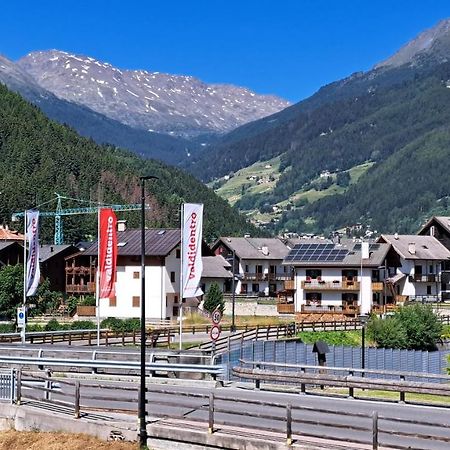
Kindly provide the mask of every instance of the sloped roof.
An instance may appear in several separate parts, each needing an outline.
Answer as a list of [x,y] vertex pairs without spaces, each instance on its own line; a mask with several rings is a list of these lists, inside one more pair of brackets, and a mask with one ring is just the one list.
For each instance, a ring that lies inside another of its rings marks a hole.
[[426,222],[424,226],[423,225],[419,231],[419,234],[426,228],[432,224],[435,221],[439,224],[450,234],[450,216],[434,216]]
[[48,245],[42,245],[39,249],[39,261],[44,262],[48,260],[61,253],[65,253],[69,249],[73,254],[79,250],[74,246],[69,244],[65,244],[59,245],[50,244]]
[[203,267],[202,278],[232,278],[232,273],[226,269],[231,267],[231,264],[224,259],[220,254],[216,256],[206,256],[202,257]]
[[16,241],[0,241],[0,251],[1,251],[11,246],[18,245],[23,249],[23,245]]
[[[299,253],[297,248],[292,249],[284,260],[282,265],[289,265],[305,267],[361,267],[361,244],[352,242],[345,245],[341,244],[328,244],[324,243],[318,244],[314,251],[318,253],[322,251],[326,254],[331,255],[339,251],[341,257],[337,260],[328,259],[328,257],[318,258],[321,260],[311,259],[310,254]],[[378,267],[383,264],[389,250],[391,246],[386,243],[379,243],[377,244],[370,244],[369,249],[369,258],[362,260],[363,267]]]
[[[181,234],[180,229],[145,229],[145,254],[148,256],[166,256],[181,242]],[[118,256],[136,256],[141,254],[141,229],[129,229],[118,233]],[[93,242],[91,246],[82,253],[89,256],[98,255],[97,242]]]
[[[215,249],[219,243],[222,243],[231,250],[235,251],[236,256],[242,259],[265,260],[282,260],[289,253],[289,249],[279,238],[257,238],[235,237],[221,237],[214,245]],[[267,253],[262,253],[266,247],[267,249]]]
[[[386,242],[392,245],[394,249],[403,259],[410,260],[445,260],[450,259],[450,251],[435,238],[435,237],[427,235],[386,235],[382,234],[378,240],[378,242]],[[409,252],[410,244],[415,244],[415,253]]]
[[24,241],[24,235],[15,230],[11,230],[6,227],[0,226],[0,240],[13,241]]

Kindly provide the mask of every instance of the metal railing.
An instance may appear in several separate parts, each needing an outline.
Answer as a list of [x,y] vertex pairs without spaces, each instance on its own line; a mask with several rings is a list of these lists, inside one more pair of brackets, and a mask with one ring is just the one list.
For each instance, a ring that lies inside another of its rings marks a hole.
[[[232,368],[233,374],[241,378],[254,380],[256,389],[260,388],[261,381],[276,383],[292,383],[300,385],[301,392],[305,394],[307,385],[347,388],[349,397],[354,397],[354,389],[378,390],[398,392],[400,402],[405,402],[405,393],[417,393],[441,396],[450,396],[450,385],[446,383],[426,382],[421,380],[431,380],[450,382],[450,376],[446,375],[412,372],[365,369],[360,369],[341,367],[333,367],[278,363],[272,362],[239,360],[242,365]],[[377,375],[390,378],[373,378],[372,375]],[[265,367],[273,368],[273,370],[262,369]],[[422,381],[411,381],[418,379]],[[246,365],[251,367],[247,369]]]
[[[241,398],[225,395],[218,390],[211,392],[192,392],[176,391],[164,387],[147,385],[146,392],[152,394],[152,416],[167,420],[176,419],[179,427],[182,420],[186,420],[185,413],[186,408],[197,413],[188,415],[189,424],[198,423],[210,436],[210,443],[215,436],[218,426],[230,425],[239,436],[239,430],[250,431],[243,424],[249,419],[257,419],[252,421],[251,431],[256,431],[260,439],[270,434],[272,441],[283,440],[289,446],[296,440],[300,441],[303,437],[310,437],[357,444],[370,444],[373,450],[386,448],[422,450],[421,441],[430,439],[443,445],[450,444],[450,425],[444,421],[437,422],[424,416],[417,419],[395,417],[387,412],[382,414],[376,411],[362,412],[345,411],[346,420],[342,421],[343,412],[339,410],[298,404],[293,397],[278,401],[261,400],[256,393]],[[135,412],[138,393],[138,386],[108,385],[101,382],[82,383],[78,380],[61,380],[53,381],[49,376],[45,377],[22,373],[18,371],[17,403],[20,404],[29,399],[41,402],[72,407],[75,419],[79,419],[84,411],[88,411],[93,407],[87,404],[95,400],[95,410],[111,410],[111,402],[119,400],[130,405],[129,409],[120,409],[125,411]],[[183,439],[183,435],[170,434],[166,439],[174,441]],[[215,444],[223,444],[223,434]],[[65,386],[64,390],[56,390],[56,386]],[[83,395],[85,387],[89,389],[87,395]],[[179,409],[180,397],[184,407]],[[127,395],[117,395],[125,391]],[[52,395],[57,392],[58,399]],[[158,422],[149,426],[158,426]]]

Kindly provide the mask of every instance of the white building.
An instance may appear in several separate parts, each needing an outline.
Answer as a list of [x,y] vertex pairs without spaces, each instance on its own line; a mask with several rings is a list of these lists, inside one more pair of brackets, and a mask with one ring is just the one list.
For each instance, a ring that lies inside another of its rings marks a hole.
[[438,301],[442,299],[442,277],[443,268],[447,266],[450,259],[450,251],[440,242],[434,236],[426,235],[381,235],[377,242],[390,244],[398,257],[396,264],[389,266],[389,276],[387,283],[394,296],[403,301],[409,300],[430,301]]
[[[181,252],[180,248],[181,234],[179,229],[146,229],[145,234],[145,260],[146,318],[161,319],[172,318],[178,316],[180,301],[180,270]],[[103,319],[107,317],[130,318],[140,316],[141,294],[141,229],[130,229],[118,232],[118,253],[117,264],[116,297],[112,299],[100,299],[100,315]],[[97,258],[97,242],[83,252],[83,257]],[[197,299],[184,299],[183,306],[197,306]]]
[[293,289],[294,312],[313,314],[315,313],[322,314],[328,313],[352,316],[359,314],[368,314],[372,309],[372,304],[380,302],[380,294],[383,290],[382,276],[386,258],[391,246],[387,244],[370,244],[368,258],[362,258],[361,243],[350,243],[346,245],[327,243],[304,243],[295,245],[284,260],[284,264],[288,266],[294,266],[294,282]]
[[284,289],[284,281],[292,278],[291,268],[283,264],[283,259],[287,256],[289,249],[280,239],[276,238],[227,237],[221,237],[212,247],[215,254],[223,256],[231,265],[231,270],[236,276],[237,280],[235,284],[235,293],[248,296],[276,296],[278,291]]

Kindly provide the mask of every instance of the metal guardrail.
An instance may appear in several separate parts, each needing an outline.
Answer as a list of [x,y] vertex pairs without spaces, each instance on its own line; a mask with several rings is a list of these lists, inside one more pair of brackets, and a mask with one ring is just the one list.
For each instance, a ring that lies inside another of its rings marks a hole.
[[[243,398],[221,394],[218,390],[209,393],[199,392],[182,392],[158,386],[147,386],[146,391],[152,394],[152,416],[168,419],[183,420],[186,408],[199,413],[189,415],[188,419],[190,423],[195,422],[203,425],[205,430],[214,438],[218,425],[229,425],[242,428],[247,418],[259,419],[252,421],[252,431],[256,431],[259,437],[263,439],[267,432],[271,432],[271,440],[283,439],[289,447],[296,438],[303,436],[357,444],[370,444],[372,449],[386,448],[422,450],[421,441],[432,441],[443,445],[450,444],[450,424],[422,417],[420,419],[395,417],[388,412],[381,414],[377,412],[345,412],[346,421],[342,421],[343,412],[339,410],[294,404],[292,398],[284,397],[284,401],[266,401],[247,395]],[[75,418],[80,418],[82,409],[91,408],[85,404],[85,400],[96,401],[96,410],[110,410],[110,403],[117,400],[120,391],[129,393],[125,396],[119,396],[122,402],[130,404],[129,412],[135,412],[138,390],[137,386],[107,385],[103,383],[82,385],[80,381],[58,379],[55,384],[67,387],[63,390],[55,390],[52,380],[47,377],[23,374],[19,370],[17,399],[18,405],[24,400],[30,399],[57,405],[72,406]],[[90,388],[89,394],[84,398],[83,391],[86,386]],[[52,393],[56,393],[64,399],[54,398]],[[184,408],[179,409],[181,396]],[[98,393],[93,393],[92,388],[98,388]],[[336,436],[337,430],[346,431]],[[168,440],[177,438],[169,435]],[[25,381],[26,376],[33,382]],[[26,391],[21,387],[28,387]]]
[[[57,368],[64,367],[81,369],[86,368],[96,372],[98,369],[123,371],[130,370],[140,371],[140,361],[126,361],[89,359],[58,358],[17,356],[0,356],[0,364],[17,367],[18,366],[36,366],[43,371],[46,368]],[[218,365],[204,364],[196,364],[172,363],[168,362],[162,363],[153,362],[148,361],[145,366],[150,375],[156,371],[186,373],[193,373],[210,374],[213,378],[223,373],[223,367]]]
[[[441,374],[428,374],[413,372],[396,371],[319,366],[277,363],[273,362],[240,360],[241,365],[249,365],[253,368],[239,367],[232,368],[233,374],[241,378],[251,379],[255,381],[255,387],[259,389],[261,381],[266,381],[274,383],[291,383],[300,384],[302,393],[306,393],[306,385],[315,385],[348,388],[350,397],[354,397],[354,389],[381,390],[398,392],[400,396],[399,401],[405,402],[405,393],[419,393],[443,396],[450,396],[450,385],[438,383],[418,381],[411,381],[411,379],[432,379],[450,382],[450,376]],[[391,379],[370,377],[366,375],[380,375],[384,377],[388,376]],[[273,370],[261,369],[267,367],[285,370]],[[345,375],[336,375],[336,372],[345,373]]]

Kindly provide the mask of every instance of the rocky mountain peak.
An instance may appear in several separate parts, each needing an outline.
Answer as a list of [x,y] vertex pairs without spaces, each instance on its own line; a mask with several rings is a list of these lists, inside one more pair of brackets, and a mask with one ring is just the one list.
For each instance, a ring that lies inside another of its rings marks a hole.
[[289,106],[289,102],[274,96],[259,95],[245,88],[224,84],[207,84],[194,77],[168,74],[143,70],[122,70],[111,65],[86,56],[72,54],[57,50],[32,52],[18,61],[18,65],[35,79],[38,84],[61,98],[84,105],[102,114],[131,126],[148,130],[190,137],[205,133],[223,133],[246,123],[272,114]]
[[398,50],[395,54],[384,61],[377,64],[374,68],[397,67],[404,64],[413,63],[420,57],[432,54],[439,59],[447,59],[450,55],[450,19],[444,19],[433,27],[420,33],[417,37],[407,43]]

